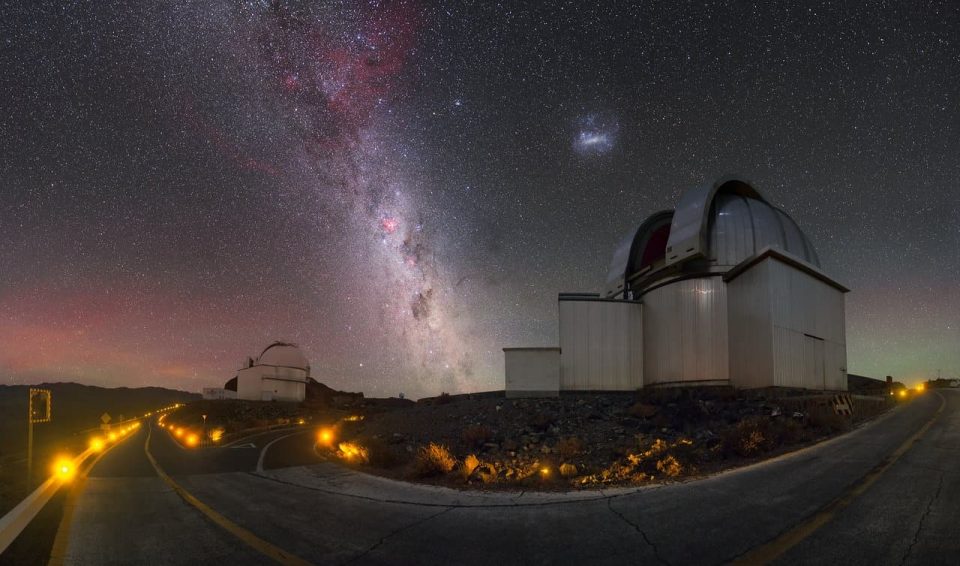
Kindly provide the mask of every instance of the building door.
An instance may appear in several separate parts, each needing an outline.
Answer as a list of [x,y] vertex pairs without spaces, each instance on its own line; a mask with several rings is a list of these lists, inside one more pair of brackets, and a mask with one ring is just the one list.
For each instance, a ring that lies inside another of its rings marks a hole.
[[804,358],[805,362],[804,381],[804,386],[813,389],[827,390],[825,364],[825,342],[821,338],[805,334],[804,337]]

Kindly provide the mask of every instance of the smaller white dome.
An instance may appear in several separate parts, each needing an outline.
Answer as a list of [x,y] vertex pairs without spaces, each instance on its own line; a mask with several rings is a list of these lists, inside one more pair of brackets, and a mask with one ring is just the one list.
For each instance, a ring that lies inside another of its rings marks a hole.
[[254,365],[259,365],[274,366],[309,370],[309,363],[307,359],[298,347],[293,344],[281,342],[275,342],[266,348],[257,359]]

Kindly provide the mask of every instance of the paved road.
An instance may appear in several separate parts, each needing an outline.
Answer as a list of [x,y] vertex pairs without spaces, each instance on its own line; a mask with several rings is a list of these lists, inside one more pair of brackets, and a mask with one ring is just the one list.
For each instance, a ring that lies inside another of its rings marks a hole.
[[[792,564],[957,564],[960,557],[960,391],[927,394],[855,432],[774,460],[693,482],[654,487],[569,494],[487,494],[405,484],[352,472],[329,463],[314,463],[310,435],[278,430],[251,440],[256,448],[214,449],[198,453],[179,449],[158,428],[151,431],[150,449],[158,464],[187,495],[178,494],[155,470],[143,451],[147,429],[101,460],[76,498],[62,559],[71,564],[136,563],[264,563],[266,553],[292,564],[301,559],[318,564],[543,564],[566,563],[611,564],[719,564],[738,560]],[[262,448],[276,439],[262,458]]]

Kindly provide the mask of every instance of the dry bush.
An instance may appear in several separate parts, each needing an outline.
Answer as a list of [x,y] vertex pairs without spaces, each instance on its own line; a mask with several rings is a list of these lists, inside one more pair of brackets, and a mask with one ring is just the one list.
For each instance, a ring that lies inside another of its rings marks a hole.
[[382,439],[377,437],[368,439],[365,444],[367,449],[369,465],[379,468],[391,468],[397,466],[401,461],[400,454],[396,447],[392,446]]
[[338,450],[337,455],[342,458],[350,462],[367,463],[368,461],[368,450],[363,446],[354,442],[340,442],[338,445]]
[[487,484],[495,482],[498,477],[498,471],[495,464],[487,462],[489,463],[483,463],[479,465],[476,471],[482,482]]
[[491,429],[484,425],[470,425],[463,430],[461,436],[465,445],[472,448],[479,448],[485,443],[490,441],[493,437],[493,433]]
[[749,417],[742,420],[734,427],[724,433],[721,440],[721,448],[724,455],[728,457],[734,455],[745,457],[754,456],[769,450],[775,446],[778,440],[772,428],[768,417]]
[[573,436],[561,438],[557,445],[557,450],[562,459],[568,459],[580,454],[585,450],[585,444],[579,437]]
[[430,443],[428,446],[419,448],[415,462],[415,471],[419,477],[424,477],[449,473],[456,466],[456,460],[450,453],[446,446]]
[[656,468],[658,472],[669,477],[677,477],[682,473],[683,469],[679,461],[673,455],[667,455],[667,456],[657,461]]
[[564,477],[569,477],[576,476],[578,472],[576,465],[568,463],[562,463],[559,467],[560,474]]
[[437,399],[437,403],[440,404],[447,404],[451,403],[453,399],[451,395],[445,392],[442,392],[440,396]]
[[465,481],[468,481],[475,471],[481,464],[479,458],[473,454],[466,456],[460,466],[460,471],[461,475]]

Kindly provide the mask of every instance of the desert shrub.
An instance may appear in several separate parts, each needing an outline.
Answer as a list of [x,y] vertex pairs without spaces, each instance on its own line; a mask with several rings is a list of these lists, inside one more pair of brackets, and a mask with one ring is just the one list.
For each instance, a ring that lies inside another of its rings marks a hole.
[[451,395],[445,392],[442,392],[440,396],[437,399],[437,403],[440,404],[447,404],[451,403],[453,399]]
[[754,456],[771,449],[777,442],[776,435],[772,433],[769,417],[749,417],[738,422],[736,426],[726,431],[721,440],[722,450],[725,456],[736,455],[746,457]]
[[576,465],[568,463],[562,463],[559,467],[560,474],[565,477],[569,477],[576,476],[578,472]]
[[672,455],[667,455],[667,456],[657,461],[656,468],[658,472],[669,477],[677,477],[682,473],[683,469],[677,458]]
[[585,450],[585,444],[579,437],[573,436],[561,438],[557,445],[557,451],[562,459],[568,459],[580,454]]
[[428,446],[419,448],[415,462],[415,471],[420,477],[424,477],[449,473],[456,466],[456,460],[450,453],[446,446],[430,443]]
[[479,458],[473,454],[466,456],[460,466],[460,471],[461,475],[465,481],[468,481],[475,471],[481,464]]
[[498,477],[498,471],[495,464],[487,462],[488,463],[481,463],[476,470],[477,475],[478,475],[483,483],[492,483],[496,481]]
[[398,450],[379,437],[371,438],[366,441],[367,456],[369,464],[375,467],[382,468],[392,468],[399,464],[401,459]]
[[342,458],[348,461],[362,463],[368,463],[368,450],[363,446],[354,442],[340,442],[338,445],[338,450],[337,455]]
[[463,430],[461,435],[463,443],[466,445],[473,448],[479,448],[485,443],[491,440],[493,436],[493,432],[490,428],[484,425],[470,425]]

